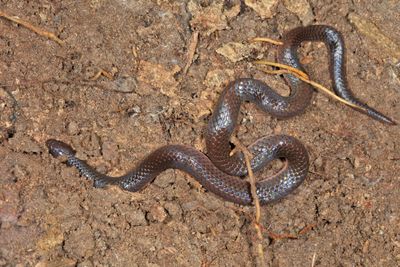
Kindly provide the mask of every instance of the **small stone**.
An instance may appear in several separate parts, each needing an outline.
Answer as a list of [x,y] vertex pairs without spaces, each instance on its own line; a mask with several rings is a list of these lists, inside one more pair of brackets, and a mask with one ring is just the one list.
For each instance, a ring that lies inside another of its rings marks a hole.
[[359,32],[372,41],[370,43],[386,52],[386,54],[396,59],[400,58],[400,46],[393,41],[389,38],[370,20],[355,13],[349,13],[348,17],[351,23],[353,23]]
[[307,25],[311,23],[313,21],[314,17],[310,4],[305,0],[285,0],[284,3],[285,7],[291,12],[297,15],[300,20],[301,20],[303,25]]
[[62,244],[64,241],[64,236],[62,232],[59,229],[55,228],[50,228],[50,229],[45,235],[45,236],[38,241],[37,246],[42,250],[47,251],[52,249],[57,246]]
[[232,0],[228,3],[232,6],[229,9],[224,12],[224,13],[228,19],[230,19],[236,17],[238,15],[239,15],[241,8],[241,0]]
[[153,184],[161,188],[165,188],[175,183],[176,179],[174,173],[173,175],[173,171],[169,170],[159,176],[154,180]]
[[275,13],[273,12],[273,8],[275,7],[278,2],[278,0],[244,0],[245,4],[254,10],[262,19],[271,18],[272,18]]
[[321,169],[323,165],[323,161],[322,157],[318,157],[314,162],[314,165],[316,169]]
[[136,91],[137,87],[137,82],[135,78],[133,77],[118,77],[117,79],[111,82],[110,87],[115,91],[125,93],[130,93]]
[[251,46],[236,42],[230,42],[225,44],[221,47],[216,50],[217,53],[223,56],[232,62],[235,63],[249,57],[251,54],[251,50],[252,52]]
[[354,159],[354,164],[353,162],[354,168],[356,168],[356,169],[360,167],[360,158],[356,157]]
[[171,68],[167,68],[166,66],[146,61],[141,61],[140,66],[137,77],[138,81],[144,84],[147,84],[154,88],[158,90],[163,94],[170,97],[176,97],[179,82],[175,78],[175,74],[179,72],[182,69],[177,65],[175,65]]
[[173,202],[169,202],[164,205],[164,206],[170,216],[174,218],[178,218],[178,219],[182,217],[182,211],[181,207],[177,204]]
[[140,210],[133,210],[126,214],[126,218],[128,222],[131,226],[143,226],[147,225],[147,220],[146,220],[144,212]]
[[189,202],[185,202],[182,206],[182,209],[186,212],[190,212],[194,210],[199,207],[199,205],[198,201],[193,201]]
[[48,19],[46,14],[41,12],[38,14],[42,22],[48,21],[46,20]]
[[230,69],[214,69],[209,71],[208,71],[205,78],[203,83],[207,88],[201,92],[200,98],[207,99],[211,98],[212,99],[218,98],[217,97],[217,96],[215,88],[221,88],[233,77],[235,73],[234,70]]
[[70,122],[67,127],[67,131],[69,135],[76,135],[78,134],[80,129],[79,128],[78,124],[75,122]]
[[369,164],[368,163],[365,167],[365,171],[368,172],[372,169],[372,166]]
[[127,110],[127,113],[130,118],[133,118],[137,116],[137,115],[141,113],[141,108],[138,106],[136,105],[132,107]]
[[362,251],[364,254],[368,253],[369,249],[369,240],[366,240],[363,245],[362,250]]
[[211,1],[211,4],[203,8],[197,1],[191,0],[188,4],[188,11],[192,14],[192,18],[190,22],[191,28],[198,30],[208,36],[216,31],[226,29],[228,26],[227,20],[227,16],[223,12],[224,1],[219,0]]
[[167,214],[165,210],[162,206],[158,205],[152,207],[147,215],[147,219],[151,221],[162,222],[166,219],[168,215]]
[[231,69],[214,69],[207,72],[206,77],[203,83],[205,85],[205,89],[201,91],[199,97],[192,104],[194,105],[190,108],[196,116],[196,118],[202,118],[209,115],[213,109],[215,105],[215,101],[218,97],[223,88],[227,83],[234,75],[234,71]]

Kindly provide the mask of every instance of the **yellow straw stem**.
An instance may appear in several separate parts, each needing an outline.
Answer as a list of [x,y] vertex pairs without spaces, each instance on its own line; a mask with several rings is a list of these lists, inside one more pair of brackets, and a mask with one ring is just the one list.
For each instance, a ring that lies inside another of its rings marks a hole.
[[297,74],[296,76],[300,76],[308,80],[309,80],[309,76],[307,74],[300,70],[287,65],[274,62],[263,60],[257,60],[259,61],[254,61],[255,64],[263,65],[267,65],[277,67],[288,70],[290,73]]
[[[328,89],[320,84],[313,81],[309,79],[309,76],[305,73],[297,69],[287,65],[263,60],[253,62],[256,64],[263,65],[267,65],[277,67],[284,69],[288,73],[294,75],[301,80],[311,85],[317,89],[330,96],[340,102],[352,107],[360,110],[366,112],[366,110],[362,107],[354,104],[338,96]],[[268,70],[264,71],[267,73],[278,74],[283,74],[282,70],[272,71]]]
[[273,39],[264,37],[258,37],[250,39],[250,42],[266,42],[276,45],[283,45],[283,42]]
[[354,108],[364,111],[366,111],[364,108],[354,104],[338,96],[331,91],[325,87],[311,80],[305,79],[296,75],[299,79],[307,83],[308,83],[317,89],[318,89],[342,103],[343,103]]
[[2,17],[13,22],[18,24],[32,31],[41,36],[43,36],[56,42],[60,45],[64,45],[64,41],[58,38],[55,34],[39,28],[33,25],[28,22],[21,19],[15,16],[11,16],[7,14],[0,10],[0,17]]
[[262,243],[263,239],[262,229],[260,224],[261,212],[260,201],[257,194],[256,181],[254,174],[252,170],[250,160],[253,156],[249,150],[241,143],[237,137],[232,136],[231,140],[239,151],[242,151],[245,159],[250,185],[251,196],[252,196],[255,207],[255,217],[253,223],[254,223],[254,227],[256,231],[258,240],[257,244],[257,249],[259,264],[259,266],[265,266],[265,258],[264,251]]

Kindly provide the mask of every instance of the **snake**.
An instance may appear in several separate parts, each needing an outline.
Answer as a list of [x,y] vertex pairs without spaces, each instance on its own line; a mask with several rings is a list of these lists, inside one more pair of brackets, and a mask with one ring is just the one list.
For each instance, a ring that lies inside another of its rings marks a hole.
[[[241,104],[246,101],[252,102],[261,110],[279,119],[288,118],[303,113],[311,101],[313,89],[294,75],[285,73],[284,77],[290,88],[290,93],[287,97],[279,94],[262,81],[252,78],[239,78],[229,83],[220,95],[206,128],[204,136],[206,143],[207,154],[187,145],[165,145],[152,152],[135,167],[124,175],[117,177],[109,176],[101,173],[84,161],[78,158],[73,148],[63,141],[52,139],[45,141],[50,153],[54,157],[62,157],[67,164],[76,168],[80,174],[93,182],[94,187],[103,188],[109,185],[115,185],[125,190],[135,192],[141,190],[154,180],[159,174],[168,169],[177,169],[185,172],[196,179],[205,189],[215,194],[224,200],[243,205],[252,205],[256,197],[261,205],[277,201],[288,195],[301,185],[307,176],[309,165],[309,156],[305,147],[298,139],[287,135],[277,135],[260,138],[248,148],[253,156],[250,163],[253,170],[258,171],[273,160],[279,159],[283,161],[283,167],[276,173],[256,182],[255,197],[251,192],[251,185],[243,176],[247,175],[248,170],[243,153],[239,152],[231,155],[232,149],[230,139],[236,127]],[[304,41],[324,42],[329,54],[329,70],[335,94],[353,104],[362,107],[361,111],[376,120],[391,125],[396,124],[393,120],[370,107],[356,98],[347,85],[345,63],[345,46],[341,33],[330,25],[310,25],[295,28],[283,34],[282,43],[278,51],[278,61],[282,63],[305,72],[298,58],[298,49]]]

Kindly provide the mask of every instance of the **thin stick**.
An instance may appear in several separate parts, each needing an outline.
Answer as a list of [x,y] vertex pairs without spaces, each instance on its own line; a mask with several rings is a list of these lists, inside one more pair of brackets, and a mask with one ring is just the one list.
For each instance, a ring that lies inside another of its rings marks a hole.
[[[290,74],[294,75],[301,80],[311,85],[317,89],[330,96],[336,100],[347,105],[359,110],[366,112],[366,110],[362,107],[354,104],[338,96],[328,89],[320,84],[313,81],[309,79],[307,74],[290,66],[273,62],[266,61],[260,60],[261,61],[256,61],[253,63],[261,65],[266,65],[278,67],[286,70],[288,74]],[[272,71],[267,71],[265,72],[269,73]],[[279,72],[280,75],[284,72]]]
[[314,267],[315,265],[316,257],[316,253],[315,251],[312,258],[311,267]]
[[273,39],[265,37],[256,37],[251,39],[250,38],[250,42],[266,42],[276,45],[283,45],[283,42]]
[[263,72],[267,74],[274,75],[278,75],[287,74],[290,72],[286,70],[271,70],[263,69]]
[[194,31],[191,37],[190,42],[188,46],[187,55],[187,61],[183,71],[183,72],[185,75],[192,64],[196,49],[198,44],[199,38],[199,33],[198,31]]
[[249,181],[251,186],[250,187],[251,193],[255,207],[255,212],[254,227],[256,231],[258,239],[257,249],[259,260],[260,266],[265,266],[265,260],[264,251],[262,243],[263,237],[260,224],[261,211],[260,202],[256,190],[256,183],[253,172],[251,168],[250,158],[252,158],[252,154],[234,135],[231,139],[235,146],[240,150],[241,150],[244,156],[248,173]]
[[340,102],[344,103],[344,104],[360,110],[366,112],[365,108],[362,107],[352,103],[338,96],[328,89],[320,84],[315,82],[311,80],[305,79],[302,77],[297,77],[301,80],[305,82],[310,84],[317,89],[318,89],[326,94],[339,101]]
[[288,233],[289,234],[278,234],[270,231],[270,232],[267,233],[269,237],[270,238],[274,240],[291,239],[297,239],[298,237],[297,235]]
[[309,76],[307,74],[300,70],[290,66],[283,64],[269,61],[263,60],[257,60],[259,61],[254,61],[255,64],[263,65],[267,65],[281,68],[289,71],[294,74],[298,74],[297,75],[309,80]]
[[98,79],[102,76],[103,76],[109,79],[110,80],[112,80],[114,76],[109,72],[102,69],[101,69],[91,78],[89,79],[93,81]]
[[64,45],[64,41],[60,39],[54,34],[50,32],[43,30],[15,16],[11,16],[1,11],[0,12],[0,17],[2,17],[13,22],[18,24],[36,33],[41,36],[43,36],[56,42],[60,45]]

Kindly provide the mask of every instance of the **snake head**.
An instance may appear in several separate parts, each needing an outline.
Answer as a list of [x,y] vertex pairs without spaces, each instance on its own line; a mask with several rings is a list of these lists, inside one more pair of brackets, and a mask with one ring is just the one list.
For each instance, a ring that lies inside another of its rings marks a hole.
[[51,155],[56,158],[61,156],[70,157],[75,155],[75,151],[73,150],[71,146],[63,142],[54,139],[50,139],[46,141],[46,145],[48,148]]

